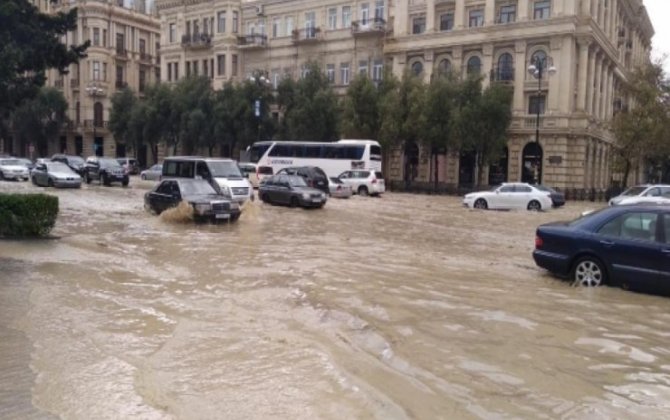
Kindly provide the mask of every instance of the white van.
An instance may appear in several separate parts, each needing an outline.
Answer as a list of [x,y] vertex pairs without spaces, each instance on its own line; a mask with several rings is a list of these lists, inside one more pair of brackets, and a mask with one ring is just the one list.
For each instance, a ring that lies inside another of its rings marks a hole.
[[210,158],[195,156],[173,156],[164,158],[161,179],[178,178],[198,178],[216,181],[223,195],[241,204],[254,197],[252,187],[248,180],[242,176],[236,161],[230,159],[220,158]]

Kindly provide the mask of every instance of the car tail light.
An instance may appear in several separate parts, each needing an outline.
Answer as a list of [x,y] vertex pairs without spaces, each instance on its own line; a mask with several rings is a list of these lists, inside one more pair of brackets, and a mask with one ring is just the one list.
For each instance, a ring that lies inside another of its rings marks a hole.
[[338,191],[342,190],[341,189],[341,186],[338,185],[336,189]]
[[543,239],[538,235],[536,235],[535,240],[535,248],[538,249],[542,247],[543,245]]
[[377,179],[376,178],[371,181],[372,184],[376,184],[377,183]]

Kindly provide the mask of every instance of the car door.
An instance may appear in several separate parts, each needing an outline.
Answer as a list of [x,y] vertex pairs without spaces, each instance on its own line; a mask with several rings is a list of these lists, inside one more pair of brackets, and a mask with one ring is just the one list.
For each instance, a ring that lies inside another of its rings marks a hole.
[[46,186],[47,184],[47,180],[45,179],[46,175],[46,165],[42,163],[43,164],[38,164],[34,169],[32,175],[34,181],[37,185]]
[[658,284],[659,293],[663,294],[667,296],[670,295],[670,213],[663,213],[660,217],[661,249],[662,256],[658,260],[659,265]]
[[495,194],[492,194],[489,200],[489,207],[491,208],[498,209],[509,208],[512,197],[514,193],[514,185],[503,185],[497,190]]
[[528,204],[532,199],[532,188],[526,185],[518,184],[514,186],[514,192],[511,197],[510,206],[516,209],[526,209]]
[[290,203],[291,193],[289,183],[288,176],[284,175],[280,175],[275,185],[276,191],[276,201],[282,204],[286,204]]
[[162,212],[171,206],[174,200],[173,195],[173,184],[177,183],[174,181],[169,180],[167,181],[163,181],[154,192],[151,193],[150,197],[152,208],[158,213]]
[[353,186],[350,179],[351,175],[351,171],[346,171],[344,172],[337,177],[353,189]]
[[607,266],[608,272],[613,283],[623,285],[641,291],[647,291],[654,286],[658,280],[660,267],[659,262],[664,256],[663,250],[665,246],[659,241],[658,214],[654,212],[630,211],[615,217],[604,224],[597,232],[598,243],[594,245],[598,251],[599,256]]

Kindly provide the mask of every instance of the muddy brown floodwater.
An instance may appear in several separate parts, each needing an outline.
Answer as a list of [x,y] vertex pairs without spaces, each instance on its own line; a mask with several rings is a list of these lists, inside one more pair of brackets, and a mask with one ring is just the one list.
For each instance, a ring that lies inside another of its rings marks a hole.
[[[151,184],[133,180],[131,188],[87,186],[77,191],[40,190],[60,197],[61,212],[54,233],[61,239],[38,241],[0,241],[0,418],[125,419],[325,419],[604,418],[666,418],[670,412],[670,300],[611,288],[577,289],[536,269],[531,257],[535,227],[542,222],[571,218],[594,204],[570,204],[565,208],[544,213],[471,211],[461,207],[459,198],[386,193],[382,198],[331,199],[323,210],[306,211],[253,203],[236,224],[215,226],[172,223],[143,211],[142,197]],[[0,192],[38,190],[26,183],[2,182]]]

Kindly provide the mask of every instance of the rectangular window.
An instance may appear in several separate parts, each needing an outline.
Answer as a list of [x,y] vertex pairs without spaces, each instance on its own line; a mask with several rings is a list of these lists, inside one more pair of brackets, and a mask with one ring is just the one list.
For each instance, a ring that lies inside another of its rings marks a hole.
[[343,85],[348,85],[349,83],[349,63],[341,63],[340,65],[340,69],[341,77],[340,77],[342,86]]
[[186,77],[189,77],[191,74],[191,63],[190,61],[186,61]]
[[294,27],[294,23],[293,25],[294,20],[292,16],[290,16],[285,18],[286,34],[287,36],[292,34]]
[[191,23],[190,21],[186,21],[186,34],[189,35],[191,34]]
[[126,50],[125,47],[125,38],[124,34],[120,33],[116,33],[116,50],[120,52],[124,52]]
[[337,8],[329,8],[328,11],[328,28],[332,30],[336,29],[337,27]]
[[172,63],[168,63],[167,66],[167,79],[168,81],[172,81]]
[[119,85],[120,84],[122,83],[124,79],[123,75],[124,71],[123,66],[119,65],[117,65],[116,68],[116,81]]
[[96,46],[100,46],[100,29],[98,28],[93,28],[93,45]]
[[179,63],[177,62],[178,63],[174,63],[174,79],[175,81],[179,80]]
[[440,31],[449,31],[453,29],[454,23],[454,12],[447,12],[447,13],[440,15]]
[[265,21],[264,19],[260,19],[258,22],[258,33],[265,35],[266,34],[265,27]]
[[139,73],[139,91],[142,92],[144,91],[146,82],[146,74],[145,70],[140,70]]
[[202,63],[203,65],[203,74],[204,76],[208,76],[209,75],[208,60],[206,59],[204,59]]
[[218,24],[217,31],[219,33],[225,33],[226,31],[226,11],[221,11],[223,12],[218,12],[217,16],[217,20]]
[[374,16],[376,20],[383,19],[384,19],[384,0],[376,0],[375,5],[375,14]]
[[484,22],[484,13],[483,9],[474,9],[469,11],[469,27],[478,27],[483,26]]
[[342,24],[343,28],[350,28],[351,26],[351,7],[349,6],[343,6],[342,9]]
[[93,80],[97,80],[95,81],[101,80],[100,77],[100,62],[98,61],[93,61]]
[[275,18],[273,19],[272,28],[272,36],[273,38],[277,38],[281,36],[280,33],[280,26],[281,19],[279,18]]
[[550,16],[550,10],[551,0],[541,0],[539,1],[535,1],[534,6],[534,20],[548,19]]
[[233,24],[232,32],[234,33],[238,33],[239,23],[239,14],[237,11],[233,11],[233,19],[232,26]]
[[[107,47],[107,30],[105,29],[103,29],[102,34],[102,43],[103,47]],[[75,43],[76,45],[76,42]]]
[[383,61],[381,60],[375,60],[373,64],[373,77],[372,77],[374,81],[378,81],[382,80],[383,76]]
[[238,55],[234,54],[232,56],[232,76],[237,76],[238,74]]
[[368,76],[368,61],[366,60],[360,60],[359,63],[359,67],[358,72],[359,70],[359,75],[366,76]]
[[539,114],[545,114],[545,96],[539,96],[535,95],[529,97],[529,104],[528,113],[532,115],[537,115],[539,110]]
[[412,20],[412,33],[415,34],[420,34],[425,32],[426,26],[426,18],[422,16],[423,17],[414,17]]
[[500,7],[499,18],[498,23],[510,23],[515,22],[516,18],[516,5],[505,5]]
[[145,54],[146,52],[146,42],[144,39],[140,39],[139,42],[139,51],[141,54]]
[[198,61],[193,61],[193,65],[192,67],[194,76],[198,76],[199,72],[199,70]]
[[170,43],[174,43],[175,42],[176,34],[176,24],[174,23],[170,23],[169,26],[169,41]]
[[326,69],[326,73],[328,80],[331,84],[335,82],[335,65],[333,64],[327,64]]
[[225,60],[226,56],[224,55],[217,55],[217,75],[220,76],[225,76],[226,70]]
[[363,25],[368,25],[369,23],[369,12],[370,12],[368,3],[362,3],[360,7],[360,13],[361,11],[360,20],[360,24]]
[[107,80],[107,63],[103,62],[102,65],[102,80],[105,81]]

